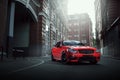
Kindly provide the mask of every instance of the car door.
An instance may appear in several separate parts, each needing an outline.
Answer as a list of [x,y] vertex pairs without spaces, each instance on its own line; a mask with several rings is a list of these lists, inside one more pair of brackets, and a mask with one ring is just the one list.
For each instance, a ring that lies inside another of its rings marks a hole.
[[58,42],[55,46],[53,50],[53,54],[55,59],[60,60],[61,56],[62,47],[62,43],[60,42]]

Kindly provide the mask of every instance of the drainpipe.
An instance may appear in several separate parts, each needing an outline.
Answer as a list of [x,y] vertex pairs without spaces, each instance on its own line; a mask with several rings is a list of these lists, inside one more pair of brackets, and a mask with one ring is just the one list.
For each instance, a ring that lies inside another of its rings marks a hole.
[[10,13],[9,26],[8,40],[8,54],[12,54],[12,50],[13,46],[11,45],[13,45],[13,41],[14,31],[14,20],[15,16],[14,18],[15,14],[15,2],[11,2]]

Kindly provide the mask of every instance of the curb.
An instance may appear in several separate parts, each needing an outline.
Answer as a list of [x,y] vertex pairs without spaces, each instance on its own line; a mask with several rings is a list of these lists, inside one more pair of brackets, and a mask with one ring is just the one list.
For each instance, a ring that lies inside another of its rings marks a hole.
[[116,57],[107,55],[101,55],[104,57],[110,58],[118,60],[120,60],[120,57]]

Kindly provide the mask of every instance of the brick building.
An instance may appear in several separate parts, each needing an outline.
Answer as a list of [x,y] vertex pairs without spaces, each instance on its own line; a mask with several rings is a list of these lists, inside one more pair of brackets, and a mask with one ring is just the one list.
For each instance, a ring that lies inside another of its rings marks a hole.
[[[118,57],[116,58],[120,57],[120,53],[119,55],[120,51],[119,49],[120,45],[120,22],[119,24],[120,20],[120,13],[119,9],[120,5],[120,1],[118,0],[96,0],[96,3],[102,4],[100,5],[96,4],[94,5],[100,7],[101,13],[101,21],[103,21],[99,24],[101,24],[101,29],[97,31],[98,35],[101,35],[99,39],[101,47],[101,49],[104,55],[115,57]],[[96,15],[97,18],[99,16],[97,12]],[[96,24],[96,28],[98,28],[98,25],[97,25]],[[96,37],[98,37],[97,35]],[[98,21],[97,23],[98,24]]]
[[72,15],[69,16],[68,25],[68,39],[72,39],[81,41],[81,42],[86,44],[87,45],[93,46],[93,42],[92,39],[93,41],[92,28],[92,24],[91,19],[90,19],[88,14],[86,13],[82,14]]
[[[8,56],[12,54],[13,53],[13,49],[18,49],[23,50],[25,55],[30,56],[39,56],[43,55],[48,52],[49,52],[50,46],[51,48],[55,39],[56,42],[58,34],[56,34],[56,31],[60,33],[62,32],[58,31],[61,26],[65,28],[66,26],[65,22],[63,22],[65,20],[64,16],[66,16],[66,15],[61,13],[57,14],[58,11],[59,13],[63,9],[63,12],[66,10],[62,8],[63,7],[58,8],[56,7],[58,4],[56,1],[52,0],[0,0],[0,20],[2,24],[0,26],[0,46],[3,47],[4,51],[5,52],[6,52]],[[59,2],[59,5],[63,5],[63,3],[68,4],[63,0],[65,2],[61,2],[58,0]],[[57,19],[58,20],[62,22],[61,23],[57,24],[60,26],[56,26]],[[63,36],[61,34],[58,36]],[[60,30],[63,31],[67,31],[65,30]],[[53,7],[50,6],[52,5]],[[54,10],[57,10],[57,12],[56,11]],[[61,17],[62,15],[63,17]],[[63,37],[59,37],[61,38]],[[49,49],[47,49],[48,47]]]

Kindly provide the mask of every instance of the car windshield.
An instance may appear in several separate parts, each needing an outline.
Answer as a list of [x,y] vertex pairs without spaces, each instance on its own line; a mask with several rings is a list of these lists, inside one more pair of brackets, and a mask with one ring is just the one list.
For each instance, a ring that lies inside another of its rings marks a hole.
[[63,41],[63,45],[66,46],[84,46],[84,44],[82,43],[79,42],[81,41]]

